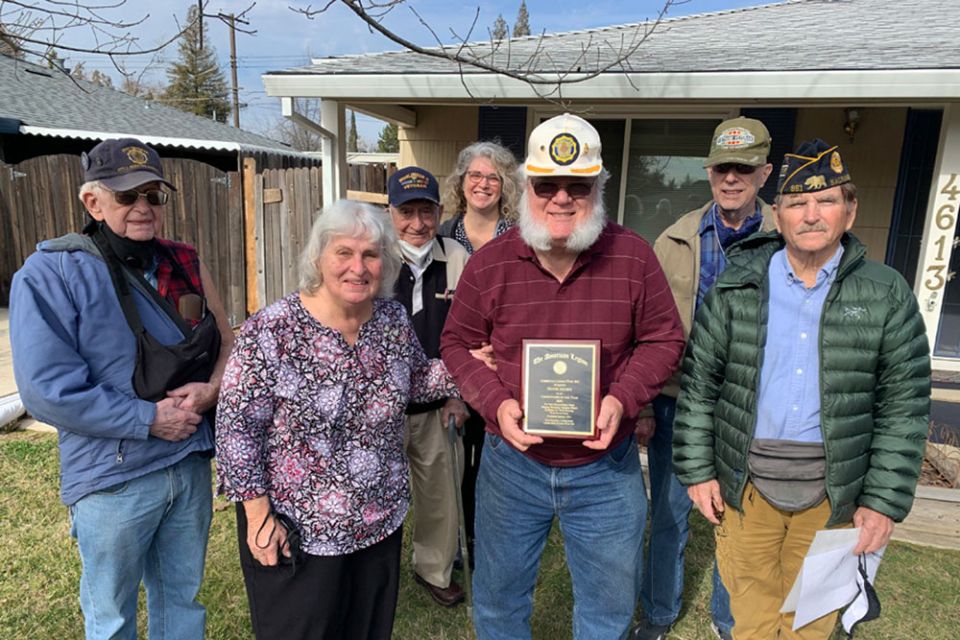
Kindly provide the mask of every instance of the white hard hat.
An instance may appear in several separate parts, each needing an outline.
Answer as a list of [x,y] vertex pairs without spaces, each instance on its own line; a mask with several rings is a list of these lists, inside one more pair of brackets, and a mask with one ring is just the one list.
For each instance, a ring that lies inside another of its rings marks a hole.
[[531,134],[528,141],[528,154],[524,164],[524,172],[527,177],[546,176],[596,176],[602,171],[601,144],[599,134],[589,122],[576,115],[566,113],[545,121],[536,127]]

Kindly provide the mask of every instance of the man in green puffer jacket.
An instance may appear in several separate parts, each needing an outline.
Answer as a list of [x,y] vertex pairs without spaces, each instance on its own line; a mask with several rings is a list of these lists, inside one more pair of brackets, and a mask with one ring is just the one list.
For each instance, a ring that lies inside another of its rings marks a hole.
[[915,298],[903,278],[894,270],[866,259],[864,246],[849,232],[857,213],[856,189],[837,149],[814,139],[784,158],[774,210],[778,232],[754,236],[737,245],[728,265],[698,311],[684,360],[673,442],[675,472],[699,511],[716,526],[717,559],[722,579],[730,593],[735,640],[780,638],[827,639],[836,625],[836,611],[792,632],[793,614],[779,612],[817,529],[854,526],[861,529],[855,553],[878,551],[888,542],[894,525],[909,513],[921,464],[929,419],[930,369],[928,341]]

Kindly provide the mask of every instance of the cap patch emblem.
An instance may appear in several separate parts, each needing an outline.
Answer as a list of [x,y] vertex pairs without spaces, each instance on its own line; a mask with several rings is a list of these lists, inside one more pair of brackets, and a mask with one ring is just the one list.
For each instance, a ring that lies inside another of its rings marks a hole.
[[130,146],[123,149],[124,152],[132,164],[136,165],[143,165],[147,164],[149,159],[146,151],[139,147]]
[[808,178],[803,182],[805,186],[812,191],[825,189],[827,188],[826,181],[823,175],[815,175]]
[[580,145],[577,139],[572,134],[566,133],[561,133],[554,137],[550,144],[549,151],[550,158],[558,165],[565,166],[574,162],[580,154]]
[[844,169],[842,163],[840,155],[837,151],[834,151],[831,156],[830,161],[830,167],[834,172],[838,174],[843,173]]
[[737,127],[724,130],[716,139],[716,143],[717,147],[736,148],[753,144],[756,140],[754,135],[749,131],[745,129]]
[[427,189],[429,186],[429,178],[421,173],[414,172],[408,174],[400,179],[400,185],[403,190],[418,189]]

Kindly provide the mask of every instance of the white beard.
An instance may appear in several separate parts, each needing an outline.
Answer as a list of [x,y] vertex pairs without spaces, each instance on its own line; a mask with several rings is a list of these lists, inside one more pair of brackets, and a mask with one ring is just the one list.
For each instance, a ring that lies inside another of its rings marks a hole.
[[[579,253],[587,249],[594,244],[602,232],[606,222],[605,209],[600,191],[596,189],[591,197],[592,210],[588,217],[576,227],[565,242],[564,249],[574,253]],[[553,248],[552,239],[548,228],[545,223],[535,219],[530,211],[529,200],[531,192],[529,186],[522,193],[518,208],[519,219],[518,224],[521,237],[528,246],[537,251],[547,252]]]

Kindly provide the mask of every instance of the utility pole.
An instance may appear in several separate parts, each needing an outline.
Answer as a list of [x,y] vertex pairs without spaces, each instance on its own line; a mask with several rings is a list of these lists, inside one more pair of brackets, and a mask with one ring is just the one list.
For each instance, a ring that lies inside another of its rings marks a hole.
[[225,16],[230,30],[230,60],[232,89],[233,123],[236,128],[240,128],[240,113],[237,64],[236,43],[235,15],[231,13]]
[[[204,48],[202,39],[203,35],[202,20],[204,16],[219,19],[229,27],[231,80],[232,109],[233,113],[233,123],[236,128],[240,127],[240,112],[236,43],[236,22],[247,26],[250,22],[242,18],[249,9],[242,11],[239,18],[234,13],[203,14],[203,0],[198,0],[198,6],[200,10],[200,49]],[[257,32],[240,29],[245,33],[253,34]]]

